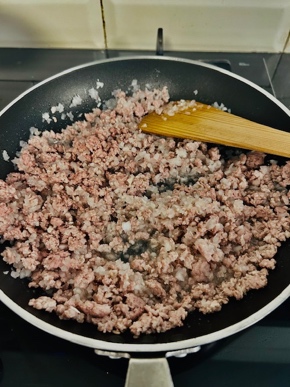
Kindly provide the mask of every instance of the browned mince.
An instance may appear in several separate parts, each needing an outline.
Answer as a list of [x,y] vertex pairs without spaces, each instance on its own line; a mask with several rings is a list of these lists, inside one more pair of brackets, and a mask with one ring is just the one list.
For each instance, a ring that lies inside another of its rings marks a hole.
[[103,111],[97,109],[86,115],[86,120],[73,123],[60,133],[49,131],[31,137],[15,161],[17,171],[8,175],[6,181],[0,181],[0,231],[3,239],[12,243],[3,253],[3,259],[14,267],[11,276],[29,279],[29,287],[43,289],[47,295],[30,300],[29,306],[55,313],[62,319],[73,319],[81,323],[85,321],[95,324],[100,331],[119,333],[129,329],[135,337],[143,333],[161,332],[181,325],[189,312],[197,309],[203,313],[217,312],[233,297],[240,300],[250,289],[259,289],[266,285],[269,270],[275,269],[275,254],[282,241],[289,237],[289,203],[290,163],[281,166],[273,161],[265,165],[265,155],[257,152],[239,152],[225,158],[217,147],[204,143],[160,137],[142,133],[136,128],[141,116],[153,110],[161,111],[169,96],[165,87],[163,90],[138,90],[130,97],[118,91],[114,109]]

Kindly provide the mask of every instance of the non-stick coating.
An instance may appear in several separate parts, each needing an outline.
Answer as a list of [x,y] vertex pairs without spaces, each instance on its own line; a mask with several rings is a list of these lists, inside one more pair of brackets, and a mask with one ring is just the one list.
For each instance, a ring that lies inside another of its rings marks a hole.
[[[172,100],[195,98],[194,90],[198,90],[198,100],[208,103],[222,102],[231,109],[233,113],[282,130],[290,130],[290,118],[287,109],[256,87],[226,72],[194,62],[165,58],[144,57],[98,62],[83,66],[55,77],[41,84],[20,98],[6,109],[0,117],[0,155],[5,149],[12,158],[19,149],[19,140],[27,140],[30,127],[36,127],[42,130],[49,128],[60,130],[68,121],[59,120],[48,125],[42,118],[42,113],[50,111],[50,107],[60,103],[65,106],[67,112],[72,111],[76,117],[79,113],[91,110],[94,106],[94,102],[87,91],[96,85],[97,80],[104,82],[104,87],[98,90],[102,101],[111,98],[112,91],[118,89],[129,90],[133,79],[137,79],[142,88],[147,84],[157,87],[168,86]],[[290,244],[287,240],[279,250],[277,257],[277,267],[269,276],[269,283],[267,287],[258,291],[250,291],[242,301],[233,300],[223,307],[221,312],[205,316],[197,312],[190,313],[183,326],[164,333],[144,336],[135,340],[130,334],[117,335],[99,333],[93,325],[60,320],[52,314],[36,310],[27,306],[29,299],[39,294],[36,290],[28,289],[26,280],[16,280],[2,273],[10,268],[0,259],[0,289],[12,300],[22,308],[51,325],[80,336],[118,344],[151,344],[172,343],[210,334],[224,329],[243,320],[256,313],[278,297],[290,284]],[[12,163],[4,161],[0,157],[0,178],[4,178],[13,168]],[[78,94],[83,100],[82,105],[76,108],[69,108],[73,96]]]

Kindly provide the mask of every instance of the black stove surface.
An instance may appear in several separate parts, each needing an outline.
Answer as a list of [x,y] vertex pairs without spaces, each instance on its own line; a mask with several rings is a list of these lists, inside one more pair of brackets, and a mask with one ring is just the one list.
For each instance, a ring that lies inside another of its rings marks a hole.
[[[92,349],[83,347],[58,338],[41,331],[24,321],[0,302],[0,385],[4,387],[58,387],[75,386],[90,387],[102,385],[115,386],[124,386],[126,371],[128,360],[124,359],[115,360],[96,355]],[[290,299],[268,316],[252,327],[240,333],[216,343],[202,347],[200,351],[182,358],[168,358],[175,387],[199,385],[199,387],[215,386],[258,387],[290,386]],[[73,66],[108,57],[125,56],[137,54],[155,54],[153,52],[70,50],[0,49],[0,109],[26,89],[49,76]],[[210,62],[248,78],[273,94],[290,108],[290,55],[266,54],[164,52],[164,55],[175,56]]]

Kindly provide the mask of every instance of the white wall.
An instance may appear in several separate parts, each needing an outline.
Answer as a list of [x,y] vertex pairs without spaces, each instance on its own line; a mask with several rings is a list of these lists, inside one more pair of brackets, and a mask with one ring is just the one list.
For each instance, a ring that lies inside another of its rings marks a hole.
[[[289,33],[290,29],[290,0],[107,0],[103,0],[103,13],[106,29],[107,45],[109,49],[136,49],[153,50],[155,47],[157,27],[163,27],[165,40],[165,50],[204,51],[282,52],[285,48],[290,53]],[[105,41],[100,0],[0,0],[0,47],[78,48],[101,49],[105,48]]]

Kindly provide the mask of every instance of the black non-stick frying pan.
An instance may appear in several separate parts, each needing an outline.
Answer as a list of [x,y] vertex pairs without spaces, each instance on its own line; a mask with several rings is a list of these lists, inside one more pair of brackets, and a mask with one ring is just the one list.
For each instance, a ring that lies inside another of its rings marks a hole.
[[[75,119],[81,113],[90,111],[97,104],[89,95],[88,90],[96,87],[96,81],[104,82],[104,86],[98,90],[102,101],[112,98],[112,91],[117,89],[128,90],[134,78],[142,88],[147,84],[157,87],[168,86],[171,99],[195,99],[194,91],[198,89],[198,100],[210,104],[216,101],[225,104],[235,114],[272,127],[286,131],[290,131],[290,111],[271,95],[252,83],[227,71],[208,65],[188,60],[147,56],[99,61],[74,68],[43,81],[20,96],[5,108],[0,114],[0,178],[4,178],[13,168],[13,164],[3,160],[1,156],[4,149],[12,159],[20,148],[19,141],[28,139],[30,127],[36,127],[41,130],[52,128],[57,131],[71,123],[69,118],[48,124],[41,115],[60,102],[65,108],[65,112],[73,112]],[[28,307],[28,300],[38,295],[38,290],[28,289],[26,280],[13,279],[10,275],[3,274],[11,268],[0,259],[0,300],[23,318],[32,324],[52,334],[73,342],[96,349],[98,353],[130,357],[128,386],[134,383],[137,369],[138,386],[142,386],[142,373],[145,369],[145,385],[170,385],[170,379],[165,358],[171,354],[193,352],[195,347],[215,341],[233,334],[253,324],[264,317],[281,304],[290,294],[290,241],[286,241],[277,252],[277,268],[270,273],[268,286],[257,291],[251,291],[240,301],[231,300],[220,312],[208,315],[194,312],[187,317],[183,326],[160,334],[145,335],[135,339],[129,334],[114,335],[101,333],[92,325],[60,320],[54,315]],[[70,107],[73,96],[78,94],[82,99],[82,104],[74,108]],[[148,381],[151,376],[155,378],[153,384]]]

